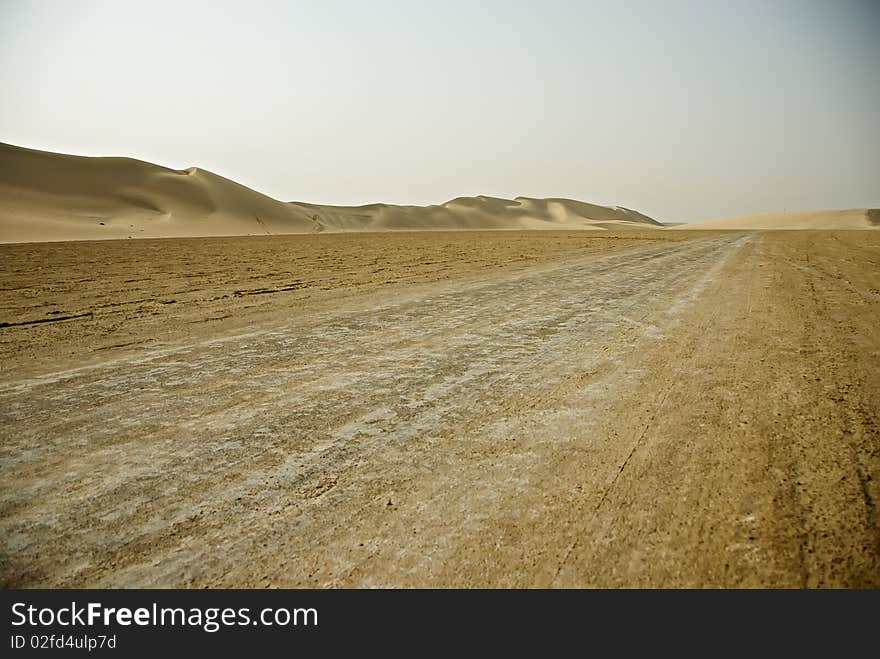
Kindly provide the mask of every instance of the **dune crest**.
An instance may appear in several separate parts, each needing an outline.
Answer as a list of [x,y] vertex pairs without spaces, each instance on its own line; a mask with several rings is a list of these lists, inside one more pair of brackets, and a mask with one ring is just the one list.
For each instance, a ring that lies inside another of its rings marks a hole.
[[549,229],[590,229],[594,230],[661,227],[658,222],[638,212],[618,207],[606,207],[568,199],[536,199],[521,197],[510,200],[484,196],[456,198],[440,205],[417,206],[382,204],[358,206],[338,206],[279,201],[197,166],[178,171],[132,158],[75,156],[29,149],[0,143],[0,242],[29,242],[126,238],[192,237],[356,231]]

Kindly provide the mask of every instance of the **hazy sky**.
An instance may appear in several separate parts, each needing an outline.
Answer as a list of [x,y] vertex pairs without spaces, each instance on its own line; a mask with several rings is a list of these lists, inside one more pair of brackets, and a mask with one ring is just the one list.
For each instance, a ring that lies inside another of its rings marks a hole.
[[0,142],[84,155],[128,155],[179,169],[196,164],[281,199],[331,203],[439,203],[458,195],[561,196],[631,207],[663,220],[694,219],[770,210],[880,206],[880,2],[874,0],[607,1],[452,1],[274,2],[54,1],[0,0]]

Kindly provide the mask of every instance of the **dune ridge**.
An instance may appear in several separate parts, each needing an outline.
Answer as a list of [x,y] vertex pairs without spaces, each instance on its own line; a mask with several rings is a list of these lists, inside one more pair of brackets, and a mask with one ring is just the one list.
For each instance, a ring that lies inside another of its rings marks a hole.
[[563,198],[536,199],[524,197],[509,199],[481,196],[474,197],[459,197],[438,205],[412,206],[385,204],[373,204],[355,207],[320,205],[301,202],[290,202],[294,206],[301,209],[326,230],[335,231],[377,231],[430,229],[434,230],[487,229],[590,229],[594,230],[661,227],[657,221],[636,211],[620,207],[606,207]]
[[458,197],[441,204],[423,206],[376,203],[357,206],[342,206],[277,200],[212,172],[195,167],[177,170],[126,157],[87,157],[42,151],[0,143],[0,243],[137,238],[194,237],[351,232],[491,230],[569,230],[618,231],[651,229],[680,230],[880,229],[880,209],[858,209],[780,212],[665,225],[637,211],[619,206],[603,206],[565,198],[534,198],[521,196],[509,199],[488,196]]
[[375,204],[360,206],[338,206],[279,201],[209,171],[194,167],[179,171],[131,158],[74,156],[30,149],[0,143],[0,243],[129,238],[188,237],[364,231],[552,229],[577,229],[596,230],[662,227],[659,223],[642,213],[621,207],[606,207],[568,199],[535,199],[521,196],[511,200],[484,196],[456,198],[440,205],[418,206]]

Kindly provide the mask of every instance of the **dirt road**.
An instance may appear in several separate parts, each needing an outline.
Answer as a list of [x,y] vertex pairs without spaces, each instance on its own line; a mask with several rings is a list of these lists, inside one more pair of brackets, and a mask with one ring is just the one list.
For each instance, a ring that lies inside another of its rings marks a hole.
[[880,434],[879,242],[859,232],[775,234],[721,234],[532,266],[483,277],[366,293],[307,315],[285,316],[251,331],[128,354],[62,372],[7,377],[0,387],[2,434],[2,576],[6,586],[880,586]]

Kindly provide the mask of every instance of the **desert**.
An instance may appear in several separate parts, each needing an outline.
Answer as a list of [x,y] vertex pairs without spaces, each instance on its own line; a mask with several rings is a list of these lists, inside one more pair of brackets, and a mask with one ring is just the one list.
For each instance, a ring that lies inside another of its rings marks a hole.
[[[2,576],[5,587],[634,587],[865,587],[878,585],[878,429],[880,390],[880,232],[868,230],[667,229],[640,217],[632,225],[548,230],[483,230],[311,231],[286,235],[61,241],[56,233],[10,233],[46,241],[3,243],[0,336],[3,455]],[[15,196],[2,217],[13,224],[34,195]],[[510,206],[496,202],[496,224],[504,224]],[[849,212],[847,228],[868,215]]]
[[[652,593],[587,592],[632,589],[880,589],[880,21],[880,2],[791,2],[611,1],[481,2],[169,2],[27,0],[0,4],[0,592],[10,604],[52,616],[71,603],[119,612],[157,609],[274,611],[275,617],[217,626],[109,623],[65,629],[23,618],[8,628],[13,650],[62,641],[111,635],[125,653],[202,652],[315,647],[326,654],[338,640],[385,652],[414,638],[471,644],[471,638],[582,645],[585,630],[618,645],[622,637],[698,644],[693,628],[732,643],[777,636],[785,655],[825,634],[836,653],[870,627],[870,605],[848,593],[845,605],[798,592],[782,606],[772,592],[726,611],[692,593],[687,606],[658,606]],[[320,611],[321,629],[296,629],[296,611]]]

